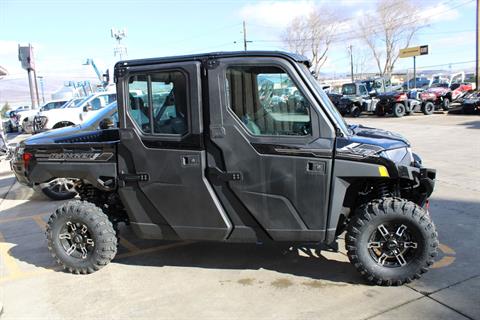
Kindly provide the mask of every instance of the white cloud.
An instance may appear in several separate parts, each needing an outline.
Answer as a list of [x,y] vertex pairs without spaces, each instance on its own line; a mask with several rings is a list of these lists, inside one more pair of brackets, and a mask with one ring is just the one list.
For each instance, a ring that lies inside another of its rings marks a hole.
[[307,0],[303,0],[299,1],[268,1],[245,5],[240,11],[240,15],[242,19],[256,23],[259,23],[263,25],[275,27],[285,27],[294,19],[300,16],[305,16],[314,9],[315,5],[313,1]]
[[[446,51],[445,48],[447,48],[447,52],[450,50],[455,51],[459,47],[469,46],[472,50],[472,53],[474,53],[474,41],[471,39],[475,39],[476,33],[475,31],[465,31],[463,32],[459,32],[452,35],[444,36],[433,39],[428,42],[431,47],[437,49],[437,54],[441,54],[442,51]],[[452,44],[455,44],[455,47],[452,47]]]
[[[424,19],[428,23],[435,23],[439,22],[452,21],[457,19],[461,16],[457,9],[452,9],[450,6],[443,3],[441,3],[432,7],[424,8],[421,11],[419,15],[419,19]],[[455,4],[455,2],[452,3]]]

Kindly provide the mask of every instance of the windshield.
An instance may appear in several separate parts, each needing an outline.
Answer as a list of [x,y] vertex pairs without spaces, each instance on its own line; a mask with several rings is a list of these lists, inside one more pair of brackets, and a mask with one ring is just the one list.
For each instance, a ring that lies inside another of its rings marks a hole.
[[356,93],[356,85],[352,83],[348,84],[346,84],[342,85],[342,94],[347,95],[355,95]]
[[313,86],[321,100],[322,104],[330,115],[331,115],[336,123],[337,127],[346,135],[350,132],[348,125],[343,118],[321,87],[317,81],[312,75],[309,69],[303,64],[299,64],[303,72],[307,79]]
[[[85,120],[82,125],[82,126],[89,127],[96,127],[99,125],[100,121],[104,119],[105,118],[112,117],[113,114],[116,113],[117,109],[117,102],[112,102],[112,103],[105,107],[101,109],[93,115]],[[117,118],[114,122],[118,122]]]
[[70,104],[64,107],[70,108],[74,108],[78,107],[90,99],[93,95],[94,94],[92,94],[88,96],[82,99],[82,98],[78,101],[74,103]]

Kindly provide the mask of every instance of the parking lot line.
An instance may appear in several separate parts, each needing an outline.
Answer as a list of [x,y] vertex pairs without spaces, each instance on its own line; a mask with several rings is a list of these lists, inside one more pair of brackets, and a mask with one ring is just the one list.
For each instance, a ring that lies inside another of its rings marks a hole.
[[31,218],[38,224],[38,226],[43,230],[47,229],[46,228],[46,223],[42,218],[42,216],[35,216]]
[[136,252],[140,250],[142,250],[141,249],[129,241],[122,237],[120,237],[120,244],[124,247],[130,252]]
[[38,214],[29,216],[16,217],[12,217],[0,219],[0,224],[3,223],[8,222],[12,222],[25,220],[32,219],[36,217],[40,217],[40,218],[44,216],[50,214],[48,213],[40,213],[42,214]]

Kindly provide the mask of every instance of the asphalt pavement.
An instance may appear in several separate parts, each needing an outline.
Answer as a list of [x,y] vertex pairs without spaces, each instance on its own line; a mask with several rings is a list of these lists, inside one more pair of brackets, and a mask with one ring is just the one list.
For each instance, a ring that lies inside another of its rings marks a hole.
[[423,158],[424,165],[438,169],[436,188],[431,200],[430,211],[439,233],[440,245],[439,255],[433,268],[419,280],[405,286],[388,288],[367,285],[349,263],[342,245],[340,253],[252,245],[197,242],[168,242],[137,239],[127,227],[122,229],[118,256],[107,266],[98,272],[86,276],[72,275],[59,270],[49,255],[44,234],[44,227],[49,215],[61,202],[50,201],[40,194],[15,182],[5,161],[0,162],[0,307],[3,302],[3,319],[34,318],[50,319],[61,318],[135,318],[176,319],[461,319],[480,319],[480,252],[478,246],[480,236],[480,116],[455,116],[438,113],[431,116],[419,114],[398,119],[392,118],[361,117],[357,119],[347,118],[348,122],[396,131],[406,136],[412,144],[412,149]]

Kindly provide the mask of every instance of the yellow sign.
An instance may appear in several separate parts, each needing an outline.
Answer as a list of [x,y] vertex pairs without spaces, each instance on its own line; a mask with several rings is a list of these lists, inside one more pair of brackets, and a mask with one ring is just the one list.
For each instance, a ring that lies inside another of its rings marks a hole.
[[422,45],[424,46],[419,46],[401,49],[400,48],[399,57],[402,58],[411,57],[415,56],[424,55],[428,54],[428,45]]

